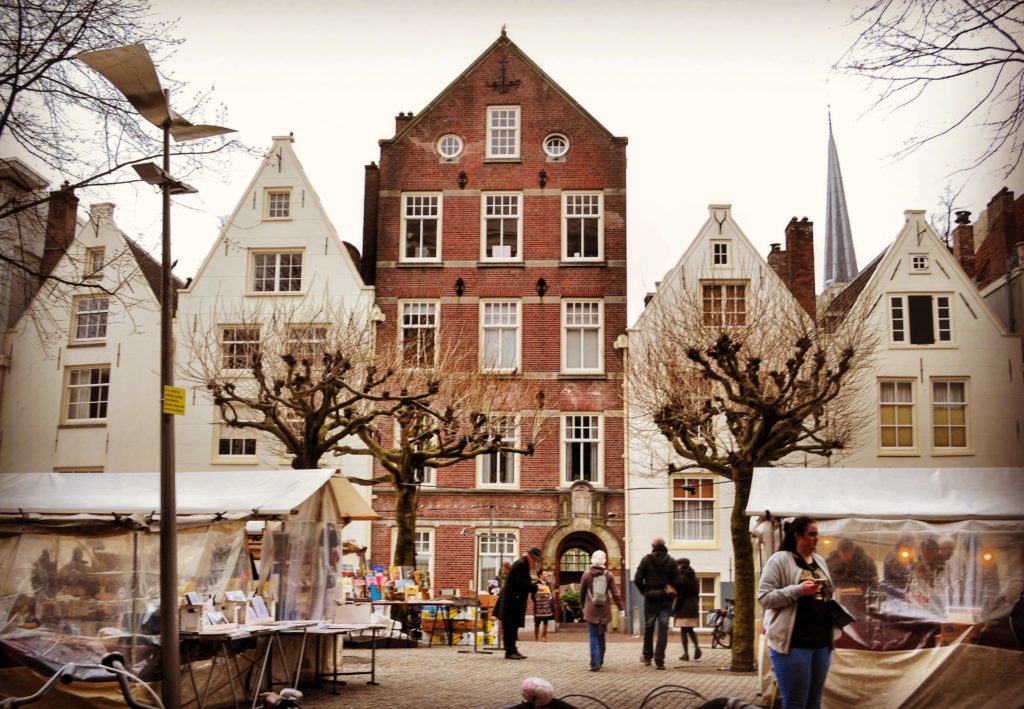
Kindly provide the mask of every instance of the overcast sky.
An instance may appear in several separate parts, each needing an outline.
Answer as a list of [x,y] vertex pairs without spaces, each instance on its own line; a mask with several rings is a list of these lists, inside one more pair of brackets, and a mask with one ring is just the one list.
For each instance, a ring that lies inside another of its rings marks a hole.
[[[364,165],[379,158],[377,140],[393,136],[395,114],[421,110],[497,38],[504,23],[512,40],[615,135],[628,137],[629,321],[636,320],[643,296],[681,255],[706,218],[708,203],[732,203],[735,220],[764,255],[791,217],[808,217],[815,223],[817,279],[820,288],[823,247],[829,104],[841,162],[859,267],[868,263],[901,229],[904,209],[936,209],[946,183],[963,184],[966,176],[949,174],[980,148],[979,135],[965,129],[898,163],[889,157],[910,137],[934,125],[966,98],[952,87],[898,114],[868,113],[873,87],[830,70],[858,32],[848,23],[853,3],[812,0],[613,1],[497,2],[442,0],[414,2],[219,0],[155,0],[160,15],[179,19],[176,33],[187,41],[163,70],[200,88],[213,83],[216,97],[230,108],[228,122],[249,145],[268,148],[271,136],[294,133],[297,153],[341,238],[361,247]],[[179,277],[193,276],[217,236],[219,219],[229,216],[259,164],[257,159],[236,158],[230,173],[189,176],[201,193],[175,200],[173,246]],[[147,189],[121,189],[113,195],[121,228],[158,254],[160,201]],[[957,206],[976,212],[1005,184],[1019,194],[1024,188],[1024,170],[1005,180],[995,168],[975,171]]]

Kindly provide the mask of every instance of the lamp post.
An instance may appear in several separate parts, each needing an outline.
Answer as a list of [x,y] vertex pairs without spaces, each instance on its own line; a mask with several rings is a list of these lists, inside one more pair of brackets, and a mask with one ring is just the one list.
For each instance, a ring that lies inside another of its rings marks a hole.
[[201,139],[234,131],[224,127],[192,124],[170,109],[168,92],[162,88],[150,55],[142,44],[78,54],[76,58],[99,73],[121,92],[144,118],[163,130],[163,168],[150,163],[132,166],[146,183],[160,185],[163,201],[162,227],[160,368],[161,376],[160,450],[160,597],[162,696],[163,705],[168,709],[180,708],[180,662],[178,616],[174,420],[164,403],[169,388],[173,386],[173,282],[171,268],[170,195],[194,193],[195,189],[170,176],[170,136],[177,142]]

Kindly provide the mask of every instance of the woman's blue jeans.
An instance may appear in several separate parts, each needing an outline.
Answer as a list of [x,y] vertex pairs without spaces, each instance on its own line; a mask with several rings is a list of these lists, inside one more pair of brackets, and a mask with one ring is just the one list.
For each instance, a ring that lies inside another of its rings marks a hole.
[[599,623],[588,623],[590,654],[590,666],[592,669],[599,668],[603,665],[606,647],[606,637],[607,625]]
[[832,648],[791,648],[787,655],[770,648],[770,655],[783,701],[782,709],[820,709],[823,688],[830,668]]

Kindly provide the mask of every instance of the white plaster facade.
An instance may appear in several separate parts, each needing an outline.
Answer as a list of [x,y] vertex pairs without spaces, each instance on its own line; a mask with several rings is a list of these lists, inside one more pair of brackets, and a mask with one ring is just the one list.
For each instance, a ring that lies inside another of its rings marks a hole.
[[870,386],[865,388],[871,426],[852,449],[833,463],[843,467],[947,467],[958,468],[1019,466],[1024,459],[1024,383],[1021,371],[1021,336],[1008,333],[964,271],[928,225],[923,210],[907,210],[903,226],[892,245],[860,274],[848,288],[860,289],[856,301],[869,308],[869,327],[880,335]]
[[[733,558],[730,534],[730,516],[734,499],[734,484],[718,476],[693,470],[667,476],[669,460],[679,461],[664,438],[638,410],[635,378],[627,377],[626,399],[627,413],[627,562],[631,572],[650,549],[651,539],[663,537],[672,556],[689,558],[702,583],[702,602],[705,607],[720,607],[724,596],[730,596],[733,576]],[[757,251],[732,217],[730,205],[711,204],[708,218],[675,266],[667,273],[636,323],[627,333],[630,351],[635,351],[647,337],[656,336],[656,323],[663,309],[701,303],[702,283],[711,281],[746,285],[747,296],[791,306],[797,312],[799,306],[786,286]],[[705,480],[714,484],[697,489],[712,492],[713,521],[711,534],[700,540],[681,538],[674,523],[672,479],[687,479],[688,483]]]
[[[218,346],[208,338],[230,324],[262,322],[269,324],[273,315],[297,323],[321,323],[325,313],[371,312],[374,289],[363,285],[356,262],[330,222],[295,153],[291,136],[277,136],[190,285],[179,291],[176,324],[176,384],[187,389],[186,416],[176,418],[176,462],[178,471],[289,468],[291,463],[270,440],[257,437],[253,454],[247,444],[225,456],[219,444],[222,434],[256,438],[250,430],[224,428],[205,389],[186,378],[196,339],[206,337],[208,346]],[[321,460],[321,465],[341,468],[348,475],[368,479],[371,459],[365,455]],[[343,533],[365,545],[369,542],[368,523],[355,521]],[[262,287],[255,284],[257,257],[261,264],[270,264],[272,280]],[[276,255],[287,254],[289,267]],[[282,279],[286,273],[291,280],[286,286]],[[369,497],[369,488],[356,486]]]
[[111,292],[61,286],[58,281],[46,282],[8,333],[9,369],[0,406],[0,472],[102,471],[123,472],[158,470],[159,390],[159,303],[157,293],[145,275],[156,263],[119,231],[113,219],[114,204],[93,204],[89,220],[78,228],[76,237],[52,272],[53,277],[70,281],[89,280]]

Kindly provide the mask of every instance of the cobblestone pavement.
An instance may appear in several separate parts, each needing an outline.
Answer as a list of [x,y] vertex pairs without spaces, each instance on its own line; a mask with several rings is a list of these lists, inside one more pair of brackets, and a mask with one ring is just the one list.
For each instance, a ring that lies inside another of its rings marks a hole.
[[[305,692],[304,709],[322,709],[340,707],[403,709],[495,709],[519,701],[519,688],[524,677],[540,676],[554,684],[556,696],[582,693],[596,697],[614,709],[637,709],[650,690],[669,683],[693,688],[708,698],[724,696],[755,700],[757,680],[754,674],[732,674],[721,669],[729,664],[729,650],[705,650],[701,661],[682,662],[676,659],[681,652],[677,637],[670,645],[665,672],[640,664],[641,641],[637,638],[610,635],[604,669],[590,673],[586,635],[559,634],[558,639],[544,643],[520,640],[519,649],[528,659],[520,661],[504,660],[501,650],[491,655],[460,653],[458,647],[443,647],[379,650],[377,657],[377,686],[367,686],[366,677],[354,676],[332,696],[329,687]],[[345,649],[345,668],[356,671],[359,658],[368,657],[368,651]],[[658,709],[699,705],[680,703],[678,694],[652,705]],[[580,700],[579,707],[599,707]]]

